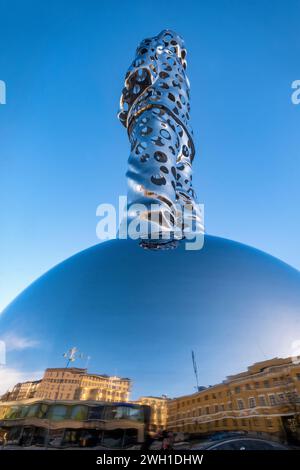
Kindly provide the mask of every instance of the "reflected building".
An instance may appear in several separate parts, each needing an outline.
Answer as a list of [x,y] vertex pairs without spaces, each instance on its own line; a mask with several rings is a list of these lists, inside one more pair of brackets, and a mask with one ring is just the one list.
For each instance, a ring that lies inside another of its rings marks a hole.
[[2,398],[1,396],[1,401],[5,400],[6,401],[17,401],[34,398],[36,396],[40,386],[41,382],[41,380],[38,380],[34,381],[28,381],[21,383],[17,383],[13,388],[11,392],[7,392]]
[[271,435],[276,438],[292,441],[300,440],[300,356],[297,361],[292,358],[276,358],[251,365],[246,372],[230,376],[221,383],[207,388],[191,395],[182,396],[168,401],[168,409],[167,428],[172,431],[185,432],[191,434],[209,434],[217,432],[236,431],[242,431],[259,435]]
[[82,375],[87,373],[86,369],[72,367],[70,368],[48,368],[46,369],[36,396],[36,398],[58,400],[56,399],[67,400],[74,400],[79,388]]
[[103,374],[89,374],[86,369],[76,368],[47,368],[41,382],[36,397],[41,399],[64,400],[97,400],[111,402],[117,401],[128,402],[131,384],[130,379],[116,376],[111,376]]
[[0,404],[0,445],[16,445],[26,447],[36,446],[59,448],[86,447],[111,448],[132,448],[143,443],[149,430],[150,408],[144,405],[125,403],[105,403],[94,401],[72,401],[62,400],[58,401],[33,399],[35,400],[24,400],[20,402],[8,402]]
[[6,392],[0,399],[0,401],[17,401],[34,398],[54,400],[93,400],[107,402],[128,402],[131,388],[131,380],[128,378],[123,378],[116,376],[111,376],[104,374],[89,374],[86,369],[72,367],[68,368],[47,368],[42,379],[35,381],[28,381],[16,384],[11,391]]
[[167,429],[167,424],[168,402],[171,400],[165,396],[158,397],[146,396],[138,398],[137,403],[144,405],[148,405],[151,409],[151,414],[149,430],[151,433],[155,433],[159,431]]
[[85,374],[81,376],[78,394],[74,397],[83,400],[97,400],[109,402],[128,402],[130,393],[131,381],[129,378],[121,378],[117,376],[111,376],[95,374]]

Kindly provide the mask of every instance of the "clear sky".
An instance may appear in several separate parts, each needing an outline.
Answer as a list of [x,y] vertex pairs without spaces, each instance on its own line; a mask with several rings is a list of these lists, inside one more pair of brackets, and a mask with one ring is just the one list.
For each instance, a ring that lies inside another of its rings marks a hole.
[[197,149],[194,167],[194,183],[199,199],[205,206],[207,232],[243,242],[266,251],[298,268],[300,264],[299,184],[300,176],[300,107],[291,103],[291,82],[300,78],[299,1],[253,0],[117,1],[32,1],[0,0],[0,79],[7,83],[7,105],[0,105],[0,308],[2,308],[37,277],[56,264],[73,254],[96,243],[96,206],[104,202],[115,203],[119,194],[126,194],[125,175],[129,148],[126,133],[115,117],[125,72],[132,59],[136,45],[144,37],[153,35],[165,28],[172,28],[184,36],[188,50],[188,70],[192,93],[192,121]]

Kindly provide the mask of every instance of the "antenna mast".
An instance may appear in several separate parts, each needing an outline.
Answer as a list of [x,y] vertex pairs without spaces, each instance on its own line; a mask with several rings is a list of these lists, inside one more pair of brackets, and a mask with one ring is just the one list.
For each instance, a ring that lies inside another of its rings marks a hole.
[[196,361],[194,352],[192,349],[192,358],[193,368],[196,380],[196,388],[198,392],[199,390],[199,385],[198,374],[198,370]]

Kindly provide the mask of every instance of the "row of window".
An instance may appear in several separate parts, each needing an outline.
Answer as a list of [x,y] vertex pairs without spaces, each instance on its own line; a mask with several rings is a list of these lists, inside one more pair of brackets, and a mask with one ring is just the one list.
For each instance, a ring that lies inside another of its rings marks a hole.
[[[94,395],[90,393],[89,394],[83,393],[79,398],[78,394],[75,395],[75,399],[87,400],[91,400],[96,399],[94,400],[113,401],[127,401],[127,394],[123,393],[115,393],[111,395],[99,394]],[[65,400],[74,400],[74,393],[68,393],[65,391],[61,392],[61,393],[53,391],[49,391],[46,393],[39,393],[36,397],[42,399]]]
[[240,419],[234,419],[224,418],[224,419],[206,423],[198,423],[196,422],[192,424],[183,422],[176,426],[176,431],[209,431],[213,430],[217,428],[220,430],[220,428],[243,428],[247,427],[251,429],[254,427],[260,427],[274,428],[274,423],[271,418],[253,418],[250,420],[244,418]]
[[[212,399],[215,400],[218,398],[220,398],[224,397],[225,393],[220,392],[218,393],[213,393],[210,395],[205,395],[202,397],[199,397],[191,399],[185,401],[181,400],[176,403],[176,405],[177,409],[184,408],[197,403],[201,403],[203,398],[204,402]],[[278,393],[277,396],[284,395],[292,395],[296,393],[294,392],[290,392],[288,391],[284,393]],[[241,387],[235,387],[235,393],[237,394],[241,393]],[[232,395],[231,394],[231,390],[227,390],[226,395],[227,397]],[[258,388],[260,387],[255,387]]]
[[92,420],[103,420],[105,421],[117,419],[127,419],[135,421],[144,421],[145,417],[144,412],[144,407],[137,405],[122,405],[118,406],[112,405],[101,405],[97,406],[77,405],[49,404],[43,403],[36,403],[29,405],[22,405],[4,406],[0,407],[0,419],[5,420],[11,420],[29,418],[34,418],[46,419],[54,421],[69,420],[81,421]]
[[[297,394],[282,393],[278,393],[276,397],[275,394],[269,394],[268,399],[263,395],[259,396],[258,400],[254,397],[250,397],[247,401],[242,399],[237,399],[237,409],[241,410],[247,408],[254,408],[257,406],[272,406],[276,405],[293,403],[298,398]],[[200,416],[203,414],[209,414],[221,412],[226,410],[230,411],[233,409],[232,402],[228,402],[226,405],[222,404],[218,404],[195,409],[184,412],[177,412],[178,419],[186,417],[193,417]]]
[[[237,386],[232,389],[224,390],[219,392],[215,392],[210,394],[204,394],[204,393],[196,398],[184,400],[180,400],[177,404],[177,408],[189,406],[190,404],[201,403],[202,399],[206,401],[213,399],[223,398],[226,396],[231,396],[232,393],[238,394],[242,392],[242,390],[248,390],[264,388],[269,388],[275,385],[286,385],[293,383],[293,378],[290,376],[281,376],[279,377],[274,377],[272,380],[270,379],[258,382],[254,382],[254,384],[247,383],[242,386]],[[300,381],[300,372],[295,375],[296,380]]]
[[63,383],[74,384],[78,384],[79,382],[79,380],[69,379],[64,378],[60,379],[55,379],[49,378],[51,379],[44,379],[43,382],[54,383]]
[[[268,396],[268,400],[266,400],[266,396],[262,395],[258,397],[258,405],[261,406],[266,406],[270,405],[273,406],[283,404],[289,404],[297,402],[299,398],[297,392],[285,392],[287,393],[269,394]],[[248,400],[248,408],[254,408],[257,406],[257,402],[255,397],[249,397]],[[245,402],[242,398],[237,400],[238,409],[245,409]]]
[[[287,385],[293,383],[293,378],[289,376],[285,377],[281,376],[282,377],[274,377],[273,379],[269,379],[262,381],[258,382],[254,382],[254,384],[252,384],[248,383],[243,386],[238,386],[234,387],[234,392],[237,394],[241,393],[242,390],[248,390],[264,388],[268,388],[280,385]],[[298,380],[300,380],[300,374],[296,374],[297,381]]]
[[120,381],[116,381],[114,380],[112,381],[107,379],[95,380],[83,379],[85,380],[82,380],[81,384],[83,387],[87,386],[93,387],[98,386],[112,388],[119,388],[119,387],[123,388],[127,388],[129,387],[129,383]]

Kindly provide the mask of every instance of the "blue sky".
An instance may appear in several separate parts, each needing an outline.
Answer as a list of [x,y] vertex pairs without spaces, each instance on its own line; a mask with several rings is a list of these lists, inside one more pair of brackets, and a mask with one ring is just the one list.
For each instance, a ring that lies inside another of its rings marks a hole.
[[1,18],[0,41],[0,78],[7,84],[7,104],[0,106],[0,205],[1,222],[0,243],[0,308],[2,308],[37,277],[56,264],[73,254],[96,243],[96,206],[104,202],[115,203],[119,194],[126,194],[125,176],[129,148],[125,131],[115,117],[124,76],[138,41],[167,27],[177,30],[184,38],[188,48],[188,70],[192,92],[192,119],[197,150],[194,166],[194,183],[200,201],[205,204],[206,228],[209,233],[240,241],[266,251],[298,268],[300,264],[299,184],[300,174],[299,143],[300,107],[291,103],[291,82],[300,78],[299,1],[284,2],[273,0],[251,1],[223,0],[127,2],[81,1],[0,1]]

